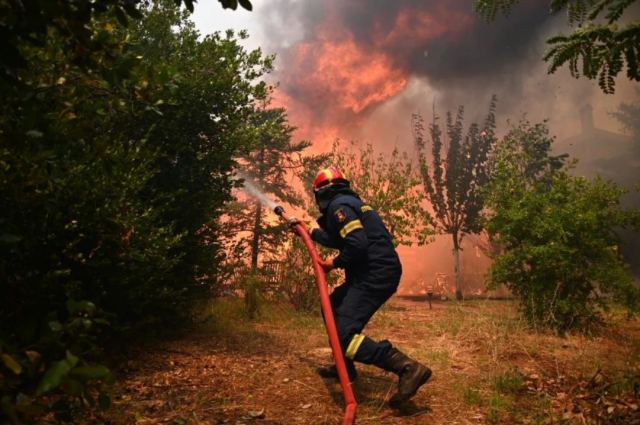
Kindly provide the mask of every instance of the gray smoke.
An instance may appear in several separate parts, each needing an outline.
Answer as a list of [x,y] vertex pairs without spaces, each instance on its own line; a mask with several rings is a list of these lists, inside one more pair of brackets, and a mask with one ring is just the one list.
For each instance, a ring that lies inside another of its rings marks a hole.
[[[511,93],[502,100],[504,107],[509,108],[516,104],[511,100],[522,94],[523,73],[539,63],[544,52],[545,29],[551,26],[561,29],[564,16],[550,16],[546,2],[538,1],[527,1],[515,7],[509,17],[500,16],[493,22],[487,23],[476,14],[470,0],[439,1],[401,0],[397,1],[375,0],[354,0],[346,2],[335,0],[319,2],[310,1],[302,2],[280,0],[268,7],[264,21],[280,59],[281,89],[294,98],[301,99],[308,95],[309,88],[299,83],[300,79],[287,77],[294,73],[307,73],[313,70],[292,68],[289,48],[292,40],[312,43],[317,40],[320,29],[328,27],[348,32],[364,50],[384,53],[395,67],[404,71],[407,75],[426,79],[431,86],[441,92],[458,91],[466,93],[470,99],[454,99],[448,95],[443,106],[448,108],[458,103],[470,103],[490,98],[491,91]],[[321,114],[330,98],[319,100],[314,108]],[[419,15],[434,17],[432,21],[420,21]],[[436,34],[429,34],[429,27],[434,27]],[[404,22],[403,28],[399,28],[399,23]]]
[[[361,124],[361,117],[371,112],[372,107],[355,113],[349,110],[334,112],[341,107],[335,104],[333,92],[316,83],[306,84],[308,76],[318,70],[312,54],[310,60],[295,62],[295,43],[305,43],[314,46],[326,33],[352,37],[363,51],[384,54],[394,68],[403,72],[410,78],[423,80],[429,87],[440,94],[436,100],[440,110],[451,110],[461,103],[468,106],[470,119],[480,119],[492,94],[499,96],[499,110],[515,119],[525,113],[532,119],[552,118],[565,112],[562,101],[578,106],[588,102],[597,103],[591,96],[600,94],[595,81],[575,81],[562,69],[549,79],[546,72],[547,65],[541,60],[547,48],[545,40],[551,35],[570,31],[565,13],[550,15],[548,1],[532,0],[519,2],[508,16],[499,15],[494,22],[486,22],[475,13],[472,0],[395,0],[308,1],[278,0],[264,8],[260,18],[271,41],[266,50],[275,50],[278,55],[277,78],[280,82],[280,90],[290,98],[305,104],[318,124],[344,126],[351,122]],[[434,99],[425,98],[422,105],[416,105],[414,109],[427,109]],[[571,124],[576,125],[579,121],[577,111]],[[629,14],[637,16],[638,6]],[[562,117],[562,122],[567,124],[567,117]],[[606,110],[599,114],[606,118]]]

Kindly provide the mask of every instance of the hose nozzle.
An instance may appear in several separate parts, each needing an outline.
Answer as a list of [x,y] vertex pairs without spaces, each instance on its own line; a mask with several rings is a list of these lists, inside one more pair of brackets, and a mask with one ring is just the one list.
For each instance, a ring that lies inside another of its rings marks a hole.
[[299,225],[302,225],[301,221],[294,217],[287,215],[282,206],[276,206],[274,209],[274,213],[281,217],[283,220],[287,221],[287,222],[292,229]]

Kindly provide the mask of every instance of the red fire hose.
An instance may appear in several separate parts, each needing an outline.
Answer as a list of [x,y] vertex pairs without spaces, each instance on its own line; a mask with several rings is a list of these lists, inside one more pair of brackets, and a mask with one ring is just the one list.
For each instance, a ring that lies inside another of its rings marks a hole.
[[[343,391],[346,407],[342,425],[351,425],[355,423],[355,418],[357,407],[357,403],[348,375],[340,343],[333,313],[329,297],[329,294],[324,271],[319,263],[319,255],[315,247],[307,229],[301,222],[296,222],[293,227],[296,232],[301,238],[310,254],[320,298],[321,306],[325,320],[325,324],[338,374],[340,383]],[[274,212],[289,222],[289,218],[282,208],[278,206],[274,210]]]

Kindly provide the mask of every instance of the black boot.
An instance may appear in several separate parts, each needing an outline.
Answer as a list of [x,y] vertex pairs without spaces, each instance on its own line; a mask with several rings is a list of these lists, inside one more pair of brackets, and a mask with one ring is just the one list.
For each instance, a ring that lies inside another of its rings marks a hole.
[[398,389],[397,393],[392,396],[389,402],[390,406],[398,406],[398,405],[414,396],[419,388],[428,381],[432,373],[429,368],[410,358],[395,348],[391,348],[380,366],[385,370],[395,373],[399,376]]
[[[317,369],[319,375],[324,378],[332,378],[339,379],[337,369],[335,365],[330,365],[332,366],[321,367]],[[345,359],[346,368],[348,373],[349,379],[352,383],[357,377],[357,372],[354,365],[353,361]]]

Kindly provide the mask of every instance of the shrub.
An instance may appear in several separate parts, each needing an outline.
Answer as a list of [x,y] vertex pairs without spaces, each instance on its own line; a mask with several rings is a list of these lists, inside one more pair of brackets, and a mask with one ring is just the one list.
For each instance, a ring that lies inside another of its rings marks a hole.
[[286,253],[283,263],[284,270],[281,274],[282,278],[279,284],[280,290],[297,311],[303,311],[308,312],[318,308],[319,302],[318,292],[312,267],[310,258],[306,248],[303,243],[298,237],[294,237],[291,241]]
[[520,298],[522,311],[531,324],[553,328],[561,333],[571,329],[587,329],[600,319],[599,312],[617,301],[633,313],[639,309],[640,291],[633,283],[632,277],[618,250],[620,241],[615,229],[640,224],[640,211],[621,208],[620,197],[625,191],[599,178],[592,180],[571,176],[563,157],[550,156],[552,140],[544,123],[533,126],[525,122],[509,132],[499,144],[493,158],[494,166],[492,181],[487,196],[489,210],[486,225],[491,236],[503,250],[495,259],[490,272],[490,282],[492,286],[506,285]]
[[249,270],[241,275],[239,279],[239,285],[244,293],[244,304],[245,308],[244,310],[246,317],[251,320],[255,319],[259,316],[264,295],[263,293],[264,285],[264,280],[259,271],[253,271]]
[[[92,406],[96,398],[107,404],[98,387],[112,378],[107,368],[99,365],[103,349],[116,339],[125,340],[135,331],[160,324],[177,324],[189,315],[190,301],[214,285],[221,252],[218,240],[220,211],[230,198],[230,172],[239,149],[247,147],[254,135],[246,126],[269,91],[259,77],[270,69],[271,59],[243,50],[233,32],[201,37],[173,1],[158,1],[139,9],[129,1],[127,8],[144,18],[125,27],[107,12],[93,17],[92,8],[111,11],[109,4],[79,1],[77,15],[49,16],[58,6],[24,18],[34,19],[47,36],[39,43],[17,41],[23,63],[0,78],[0,292],[0,395],[2,412],[14,420],[28,420],[51,409],[61,416],[79,406]],[[3,7],[8,25],[29,28],[33,23],[15,19],[23,7]],[[77,28],[89,44],[68,46],[80,40],[59,31]]]

